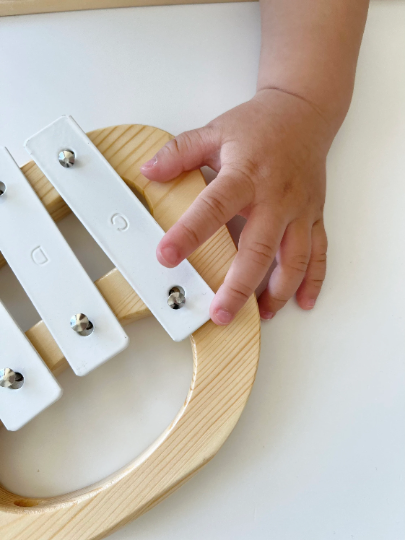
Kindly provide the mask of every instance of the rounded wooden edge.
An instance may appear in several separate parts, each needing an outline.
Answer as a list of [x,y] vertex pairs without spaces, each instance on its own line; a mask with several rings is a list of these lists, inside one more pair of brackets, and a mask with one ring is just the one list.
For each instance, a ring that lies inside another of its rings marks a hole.
[[80,0],[72,0],[68,3],[55,0],[0,0],[0,16],[9,16],[56,12],[80,11],[82,10],[116,8],[148,6],[159,6],[185,4],[195,4],[237,2],[256,1],[254,0],[88,0],[84,2]]
[[[66,495],[44,499],[19,497],[0,487],[0,535],[3,540],[60,540],[69,538],[91,540],[101,539],[154,506],[180,486],[213,457],[231,432],[245,405],[254,381],[260,350],[260,322],[256,300],[252,297],[229,327],[217,327],[210,321],[191,336],[194,364],[193,377],[186,401],[172,423],[151,446],[127,466],[99,483]],[[177,220],[206,185],[200,171],[185,173],[173,181],[163,184],[152,183],[140,174],[139,167],[170,139],[171,135],[154,127],[137,125],[125,125],[96,130],[88,135],[124,180],[145,197],[156,220],[166,230]],[[235,254],[235,248],[227,229],[223,227],[188,259],[215,291],[221,284]],[[32,162],[22,168],[50,212],[57,220],[68,212],[66,205]],[[117,301],[124,302],[126,297],[120,297]]]

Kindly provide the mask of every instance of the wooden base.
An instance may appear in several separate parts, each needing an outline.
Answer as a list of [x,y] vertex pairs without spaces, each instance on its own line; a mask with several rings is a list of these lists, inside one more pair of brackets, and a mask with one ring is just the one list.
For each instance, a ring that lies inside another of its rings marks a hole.
[[114,8],[142,6],[150,6],[188,4],[223,3],[234,2],[256,1],[254,0],[88,0],[85,2],[78,0],[65,1],[57,0],[0,0],[0,16],[6,16],[53,12],[73,11],[84,10]]
[[[194,363],[193,376],[186,401],[174,420],[161,436],[144,452],[121,470],[100,482],[78,491],[61,496],[43,499],[23,498],[0,487],[0,540],[100,540],[153,507],[185,482],[214,456],[231,432],[245,405],[253,384],[258,363],[260,346],[260,321],[256,301],[253,296],[229,327],[217,327],[210,321],[191,336]],[[140,172],[140,165],[153,156],[158,149],[172,137],[167,133],[153,127],[137,125],[126,125],[97,130],[88,135],[129,186],[145,198],[157,222],[166,230],[175,223],[206,185],[200,171],[185,173],[173,181],[163,184],[149,182]],[[222,282],[236,251],[226,227],[223,227],[188,259],[215,292]],[[122,323],[126,324],[149,315],[149,311],[118,271],[114,270],[96,282],[97,286]],[[34,163],[30,162],[22,170],[55,220],[63,218],[70,210]],[[28,331],[27,335],[53,372],[60,373],[68,364],[44,324],[40,322]]]

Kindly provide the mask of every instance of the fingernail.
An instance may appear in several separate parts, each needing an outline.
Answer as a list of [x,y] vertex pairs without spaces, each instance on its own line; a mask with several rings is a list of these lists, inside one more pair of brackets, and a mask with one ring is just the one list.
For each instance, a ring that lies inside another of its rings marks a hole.
[[154,167],[157,163],[157,158],[155,155],[154,157],[145,163],[141,166],[141,170],[148,170]]
[[311,299],[312,300],[308,300],[306,304],[307,308],[308,309],[312,309],[315,305],[315,300]]
[[159,254],[160,256],[167,264],[171,266],[175,266],[178,264],[180,257],[178,250],[173,246],[167,246],[159,249]]
[[261,315],[261,319],[268,320],[272,319],[275,315],[275,313],[271,312],[261,312],[260,317]]
[[228,324],[232,321],[233,317],[231,313],[224,309],[221,308],[215,311],[215,318],[218,323],[224,325]]

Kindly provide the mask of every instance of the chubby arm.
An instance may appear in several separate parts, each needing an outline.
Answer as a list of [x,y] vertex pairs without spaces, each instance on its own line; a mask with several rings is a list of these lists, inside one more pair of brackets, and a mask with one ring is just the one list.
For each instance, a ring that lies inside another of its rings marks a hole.
[[257,91],[273,88],[288,92],[307,101],[337,130],[345,117],[351,100],[359,50],[367,15],[369,0],[261,0],[262,43]]
[[181,218],[165,235],[157,249],[158,260],[166,267],[176,266],[236,214],[242,215],[247,221],[240,238],[237,254],[223,284],[218,291],[211,305],[211,318],[217,324],[228,324],[261,282],[275,258],[277,263],[266,289],[258,299],[262,318],[271,319],[295,293],[302,309],[313,309],[325,276],[327,242],[323,222],[323,209],[325,197],[325,167],[328,150],[348,110],[352,93],[357,59],[368,8],[368,0],[261,0],[262,26],[262,45],[257,93],[251,100],[230,110],[201,128],[183,133],[168,143],[140,170],[150,180],[163,182],[173,179],[183,172],[207,165],[218,172],[218,176],[201,194]]

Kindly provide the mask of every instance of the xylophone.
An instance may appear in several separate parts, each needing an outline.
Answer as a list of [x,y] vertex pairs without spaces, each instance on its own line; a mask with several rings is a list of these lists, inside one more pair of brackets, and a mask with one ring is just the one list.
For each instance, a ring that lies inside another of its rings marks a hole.
[[[0,487],[0,539],[5,540],[94,540],[103,538],[157,504],[185,482],[213,457],[231,432],[245,405],[254,381],[260,350],[260,321],[256,301],[252,296],[231,325],[218,328],[209,319],[209,304],[224,278],[237,250],[225,226],[176,268],[166,269],[157,262],[155,252],[158,242],[204,188],[205,183],[200,170],[184,173],[173,181],[164,184],[149,182],[140,172],[140,166],[173,136],[157,128],[139,125],[114,126],[85,134],[71,117],[63,116],[26,141],[25,146],[33,160],[20,169],[6,149],[0,149],[0,250],[43,319],[24,334],[0,303],[0,335],[2,346],[2,359],[0,367],[0,419],[8,430],[19,429],[59,398],[62,392],[55,376],[70,365],[78,376],[83,376],[115,356],[129,344],[124,325],[153,314],[176,342],[190,337],[194,361],[193,377],[185,403],[170,425],[149,448],[125,467],[102,481],[75,492],[52,498],[23,498]],[[93,284],[54,223],[70,213],[74,212],[117,267]],[[136,195],[147,201],[148,211]]]

